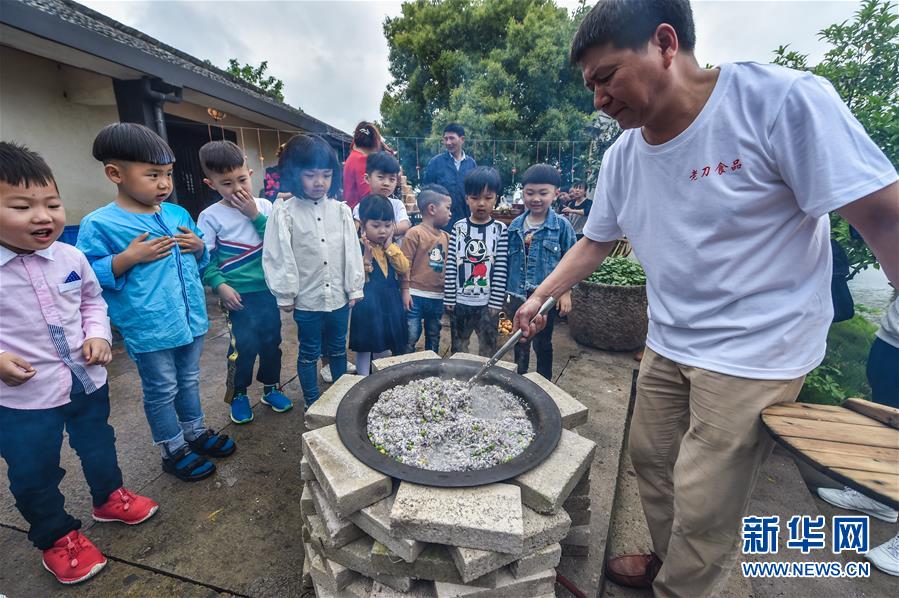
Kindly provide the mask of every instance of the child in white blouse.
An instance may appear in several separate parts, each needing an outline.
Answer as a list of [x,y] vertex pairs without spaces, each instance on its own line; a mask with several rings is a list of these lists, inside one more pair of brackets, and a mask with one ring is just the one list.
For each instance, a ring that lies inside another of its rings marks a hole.
[[266,282],[283,311],[292,311],[298,326],[299,346],[297,369],[307,408],[319,398],[317,363],[323,352],[329,357],[334,382],[346,372],[346,339],[350,307],[362,298],[365,279],[361,254],[351,211],[345,204],[332,198],[339,180],[339,163],[334,149],[319,136],[297,135],[286,144],[279,159],[281,190],[291,193],[292,197],[276,200],[265,233],[263,247],[263,266]]

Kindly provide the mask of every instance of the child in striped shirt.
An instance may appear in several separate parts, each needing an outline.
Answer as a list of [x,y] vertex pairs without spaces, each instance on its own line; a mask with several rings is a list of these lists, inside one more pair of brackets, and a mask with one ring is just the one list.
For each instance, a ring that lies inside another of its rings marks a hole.
[[506,287],[508,248],[506,225],[493,219],[491,214],[502,186],[499,173],[492,167],[476,167],[466,175],[464,182],[466,201],[471,215],[456,222],[451,229],[444,287],[444,301],[447,311],[452,312],[452,328],[451,335],[453,352],[467,352],[471,335],[477,332],[480,355],[489,357],[495,354],[498,328],[498,315],[504,303]]
[[262,266],[262,248],[267,219],[271,215],[272,205],[268,200],[253,197],[251,189],[252,170],[248,168],[244,151],[231,141],[212,141],[202,146],[199,152],[201,166],[206,177],[203,182],[223,196],[221,200],[202,211],[197,220],[210,255],[210,261],[203,273],[203,280],[219,297],[227,310],[234,342],[229,350],[229,358],[235,350],[234,393],[230,400],[230,419],[237,424],[249,423],[254,417],[246,390],[252,382],[255,359],[259,357],[257,380],[263,384],[262,402],[280,414],[292,408],[292,402],[278,388],[281,370],[281,321],[276,299],[267,287]]

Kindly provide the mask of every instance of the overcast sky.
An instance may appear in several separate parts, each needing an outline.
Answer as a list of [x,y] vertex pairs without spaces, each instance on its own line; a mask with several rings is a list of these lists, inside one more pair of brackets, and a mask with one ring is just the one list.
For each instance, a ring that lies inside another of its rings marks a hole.
[[[388,50],[382,27],[385,17],[400,15],[401,2],[374,0],[281,1],[171,0],[80,0],[83,4],[192,55],[224,67],[231,56],[253,64],[268,61],[270,74],[283,80],[285,100],[321,120],[350,133],[359,120],[379,119],[379,102],[390,78],[388,70]],[[813,64],[827,48],[817,39],[819,31],[828,25],[851,18],[861,2],[853,0],[753,1],[739,0],[693,1],[697,32],[697,58],[701,64],[745,60],[769,62],[777,45],[790,43],[794,49],[810,54]],[[578,4],[576,0],[557,0],[557,4],[571,8]]]

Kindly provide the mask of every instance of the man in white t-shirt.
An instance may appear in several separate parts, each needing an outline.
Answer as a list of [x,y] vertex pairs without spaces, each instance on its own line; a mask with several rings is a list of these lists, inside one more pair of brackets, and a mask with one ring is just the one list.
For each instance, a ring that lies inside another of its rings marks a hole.
[[584,18],[572,44],[571,61],[579,66],[596,107],[615,119],[625,131],[604,156],[591,212],[582,238],[516,314],[514,323],[531,337],[544,323],[527,324],[548,296],[557,297],[597,268],[620,236],[627,236],[647,274],[650,321],[645,356],[641,366],[628,444],[655,553],[611,558],[605,571],[614,582],[653,588],[657,597],[709,597],[736,562],[741,520],[761,465],[774,446],[758,414],[770,404],[795,401],[806,374],[822,361],[832,310],[830,295],[831,264],[828,212],[836,210],[861,232],[891,281],[899,284],[899,186],[895,169],[869,138],[826,79],[772,65],[737,63],[702,69],[694,56],[695,35],[689,0],[602,0]]

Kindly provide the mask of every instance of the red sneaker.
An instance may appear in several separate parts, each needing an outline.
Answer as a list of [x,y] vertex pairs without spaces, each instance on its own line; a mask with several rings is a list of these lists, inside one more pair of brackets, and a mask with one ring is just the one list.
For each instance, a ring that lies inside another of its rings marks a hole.
[[110,494],[106,503],[99,507],[94,507],[92,514],[94,520],[101,522],[111,522],[116,521],[131,525],[139,524],[153,516],[159,507],[158,503],[146,497],[135,494],[125,488],[121,487]]
[[64,536],[55,542],[52,548],[43,551],[42,565],[55,576],[60,583],[67,584],[75,584],[86,580],[94,576],[107,565],[107,560],[92,542],[75,530]]

